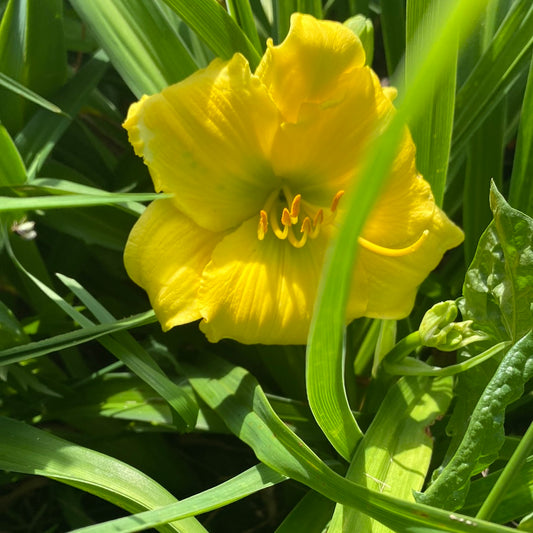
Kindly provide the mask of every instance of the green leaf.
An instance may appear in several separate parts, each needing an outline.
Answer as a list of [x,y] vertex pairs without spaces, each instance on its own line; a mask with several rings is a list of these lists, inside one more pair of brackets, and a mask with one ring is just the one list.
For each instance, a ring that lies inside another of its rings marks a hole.
[[[533,498],[533,456],[530,456],[518,471],[514,475],[512,481],[506,488],[505,494],[500,502],[494,510],[491,521],[504,524],[516,520],[530,512],[531,508],[531,502]],[[462,510],[465,513],[474,516],[477,511],[486,499],[502,472],[502,470],[490,473],[488,476],[477,479],[472,482],[469,492]]]
[[[445,414],[452,397],[453,382],[450,378],[438,379],[418,378],[402,378],[390,389],[366,433],[363,439],[359,444],[346,476],[351,481],[408,501],[414,501],[412,493],[422,488],[431,460],[433,442],[426,429],[432,425],[437,417]],[[346,531],[368,531],[374,533],[391,531],[358,510],[338,505],[328,530],[332,533],[342,533]]]
[[228,11],[242,29],[259,54],[261,54],[263,50],[255,23],[252,8],[249,0],[227,0],[227,7]]
[[[45,2],[38,0],[10,0],[0,26],[0,72],[32,91],[44,97],[48,97],[56,92],[66,78],[67,71],[66,56],[62,20],[63,4],[62,0],[49,0]],[[0,89],[0,98],[2,102],[0,109],[0,119],[12,134],[21,130],[32,109],[30,103],[20,95],[6,89]]]
[[397,72],[397,69],[403,57],[406,39],[405,34],[406,22],[405,6],[403,2],[388,2],[386,1],[381,3],[381,15],[380,20],[382,27],[382,32],[388,76],[390,77],[394,76],[395,80],[403,79],[404,72]]
[[460,88],[457,94],[454,128],[453,151],[459,151],[483,120],[500,101],[507,91],[519,77],[521,70],[529,65],[529,58],[528,53],[533,45],[533,6],[529,0],[517,0],[512,5],[505,19],[479,61],[472,70],[467,80]]
[[298,503],[275,531],[275,533],[322,533],[327,527],[334,509],[334,502],[333,502],[311,489]]
[[[448,163],[450,151],[455,101],[455,84],[457,69],[458,39],[458,30],[450,40],[446,52],[441,58],[442,65],[438,78],[432,77],[426,79],[426,83],[430,86],[433,94],[430,104],[423,115],[419,115],[418,119],[411,122],[410,128],[417,150],[417,167],[431,186],[437,205],[442,206],[446,184]],[[423,31],[433,34],[441,23],[442,13],[446,6],[446,0],[436,0],[429,3],[425,0],[409,0],[407,4],[407,45],[405,55],[405,83],[408,88],[414,74],[413,70],[417,56],[421,53],[420,48],[429,37],[420,31],[421,21],[424,20]]]
[[0,123],[0,187],[12,185],[19,185],[25,183],[26,179],[26,170],[21,157],[11,137],[5,127]]
[[27,336],[16,318],[8,307],[4,305],[2,301],[0,301],[0,350],[4,350],[12,346],[16,346],[28,342]]
[[[142,513],[132,516],[74,530],[77,533],[131,533],[169,522],[177,516],[181,519],[222,507],[258,491],[284,481],[286,478],[260,464],[249,469],[219,485],[183,500],[177,503],[168,505],[159,509]],[[182,533],[188,533],[188,529]]]
[[[194,428],[198,412],[198,406],[195,399],[189,391],[170,380],[152,357],[126,332],[118,332],[108,337],[99,339],[100,343],[157,392],[172,406],[176,426],[183,431],[189,431]],[[30,279],[42,292],[62,309],[69,316],[85,328],[93,327],[94,323],[68,303],[56,293],[27,270],[17,259],[8,243],[7,250],[16,267]],[[63,276],[63,281],[67,283],[71,289],[75,289],[77,295],[87,307],[100,317],[105,318],[104,322],[111,323],[114,319],[82,286]]]
[[18,94],[28,100],[33,102],[46,109],[54,113],[62,113],[61,109],[57,106],[19,83],[0,71],[0,85],[14,93]]
[[467,272],[463,289],[464,299],[459,305],[464,319],[474,321],[475,328],[485,331],[493,341],[506,340],[518,341],[533,325],[530,306],[533,301],[533,219],[509,206],[496,187],[492,184],[490,201],[494,219],[481,238],[473,261]]
[[528,215],[533,217],[533,187],[531,187],[531,180],[533,176],[533,57],[532,57],[526,89],[522,107],[518,137],[514,159],[509,198],[511,204]]
[[449,42],[455,38],[457,27],[463,20],[472,25],[484,6],[484,1],[470,2],[451,2],[446,12],[441,15],[436,38],[420,28],[426,38],[419,47],[421,54],[414,59],[413,76],[395,115],[386,131],[378,137],[362,162],[356,185],[346,196],[344,221],[327,257],[323,270],[308,339],[307,366],[307,386],[309,403],[320,426],[337,451],[348,460],[352,456],[355,444],[362,434],[354,419],[345,393],[343,363],[345,314],[354,262],[358,247],[358,239],[365,222],[387,178],[407,118],[414,119],[423,114],[433,95],[432,86],[426,83],[426,79],[435,79],[435,87],[445,71],[441,57],[447,53]]
[[68,83],[56,94],[55,102],[70,116],[52,115],[46,110],[42,109],[35,113],[31,119],[17,136],[15,142],[22,156],[28,172],[29,180],[33,179],[52,150],[71,122],[73,117],[77,114],[79,110],[86,102],[90,94],[97,85],[108,66],[107,59],[101,54],[96,54],[87,64],[82,67]]
[[251,69],[255,71],[260,59],[260,55],[248,38],[222,6],[215,0],[196,0],[192,3],[188,0],[164,0],[199,37],[218,56],[224,59],[230,59],[235,52],[240,52],[248,59]]
[[71,208],[91,206],[97,206],[118,204],[132,202],[156,200],[165,197],[172,196],[153,193],[106,193],[97,195],[81,194],[73,194],[54,196],[42,196],[19,198],[0,196],[0,212],[39,210]]
[[502,184],[503,160],[505,148],[504,134],[505,130],[505,103],[503,100],[486,118],[479,129],[471,137],[468,145],[466,171],[464,180],[462,221],[465,234],[464,248],[466,265],[470,264],[476,251],[478,241],[491,219],[491,213],[486,200],[486,192],[490,186],[491,178],[499,188]]
[[413,527],[425,525],[429,530],[462,533],[471,533],[474,526],[477,533],[505,533],[506,528],[458,515],[453,515],[438,509],[398,499],[382,493],[373,491],[345,479],[326,466],[305,443],[301,440],[277,417],[256,380],[246,371],[210,354],[195,354],[194,366],[182,361],[183,368],[195,391],[224,421],[230,430],[251,447],[262,462],[282,475],[295,479],[330,499],[360,510],[399,533],[414,531]]
[[165,87],[186,78],[196,70],[197,66],[181,40],[178,31],[178,17],[168,17],[160,8],[157,1],[151,2],[133,2],[126,0],[92,0],[88,2],[84,0],[73,0],[71,3],[81,18],[91,29],[100,45],[106,53],[114,66],[133,93],[139,98],[144,94],[153,94],[159,92]]
[[[131,512],[157,508],[163,505],[176,502],[175,498],[156,482],[136,469],[116,459],[56,437],[49,433],[8,418],[0,417],[0,430],[2,437],[0,444],[0,468],[9,471],[40,475],[63,482],[107,500]],[[173,531],[183,533],[205,533],[206,531],[193,517],[182,522],[170,524],[160,529],[162,531]]]
[[504,441],[504,430],[503,425],[506,407],[521,396],[526,382],[533,376],[533,366],[530,361],[533,350],[533,332],[532,330],[512,347],[503,359],[496,372],[481,396],[471,416],[464,438],[450,461],[443,469],[437,478],[424,493],[418,496],[417,500],[423,503],[452,510],[460,508],[464,502],[472,476],[482,471],[495,460]]
[[[156,321],[153,311],[150,311],[136,315],[109,323],[92,326],[51,337],[42,340],[24,344],[17,342],[22,345],[10,348],[0,345],[3,349],[0,352],[0,366],[6,365],[38,357],[87,342],[112,333],[145,325]],[[6,322],[6,317],[0,316],[0,333]],[[0,301],[0,310],[2,305]]]

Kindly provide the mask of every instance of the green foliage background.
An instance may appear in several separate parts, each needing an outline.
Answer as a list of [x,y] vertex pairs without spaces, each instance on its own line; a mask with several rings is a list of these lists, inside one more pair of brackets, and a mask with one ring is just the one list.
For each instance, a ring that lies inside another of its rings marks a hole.
[[[314,533],[369,532],[506,532],[510,526],[533,532],[532,328],[533,278],[533,7],[530,0],[380,0],[226,0],[225,7],[213,0],[0,0],[0,531],[138,531],[154,527],[161,531]],[[247,346],[228,341],[210,345],[191,323],[163,335],[143,292],[126,278],[121,256],[130,228],[154,194],[146,168],[133,154],[121,125],[130,102],[183,79],[218,55],[226,59],[239,50],[255,68],[269,36],[279,43],[288,31],[290,14],[296,10],[347,23],[360,34],[377,73],[399,88],[398,113],[385,134],[379,138],[361,167],[371,178],[350,197],[347,217],[326,263],[307,348]],[[449,253],[420,289],[413,315],[400,322],[360,319],[345,328],[343,322],[349,275],[359,233],[384,181],[404,122],[408,121],[417,146],[417,165],[433,188],[438,203],[465,229],[465,246]]]

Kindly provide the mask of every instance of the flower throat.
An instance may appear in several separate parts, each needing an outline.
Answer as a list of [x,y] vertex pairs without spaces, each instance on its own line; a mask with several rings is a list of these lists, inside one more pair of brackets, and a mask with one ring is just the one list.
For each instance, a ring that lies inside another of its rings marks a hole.
[[[315,239],[320,233],[322,226],[331,224],[336,218],[338,204],[344,194],[344,190],[339,190],[333,197],[330,207],[324,212],[324,208],[319,208],[303,200],[301,194],[293,195],[287,187],[283,185],[281,189],[273,191],[269,196],[263,208],[260,212],[257,235],[261,242],[270,228],[276,237],[281,240],[286,240],[296,248],[302,248],[306,243],[308,239]],[[359,245],[368,250],[381,256],[394,257],[399,257],[407,255],[417,250],[430,234],[426,229],[415,242],[403,248],[387,248],[372,242],[360,236],[358,240]]]

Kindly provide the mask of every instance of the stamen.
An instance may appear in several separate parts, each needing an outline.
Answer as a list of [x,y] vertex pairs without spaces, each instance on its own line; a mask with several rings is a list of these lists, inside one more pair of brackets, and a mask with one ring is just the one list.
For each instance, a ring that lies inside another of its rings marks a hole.
[[358,241],[361,246],[366,249],[377,254],[388,257],[400,257],[408,255],[414,252],[420,248],[429,235],[429,230],[425,230],[417,240],[412,244],[404,248],[397,249],[391,248],[383,247],[365,239],[363,237],[359,237]]
[[292,225],[293,221],[293,218],[289,212],[288,208],[284,208],[282,214],[281,221],[284,226],[288,226]]
[[301,194],[297,194],[292,201],[290,215],[292,224],[296,224],[298,220],[298,216],[300,212]]
[[302,235],[300,239],[297,239],[295,235],[292,226],[288,235],[288,239],[291,245],[297,248],[302,248],[306,244],[310,229],[310,225],[311,223],[309,217],[306,217],[303,222],[300,231]]
[[262,210],[260,212],[260,217],[257,232],[258,238],[259,240],[263,240],[268,229],[268,216],[266,211]]
[[345,191],[343,190],[339,190],[335,195],[332,201],[331,207],[330,208],[331,212],[335,212],[337,208],[339,202],[341,198],[345,193]]
[[283,214],[282,217],[282,222],[284,226],[283,230],[280,228],[277,217],[276,215],[271,213],[270,222],[273,231],[276,236],[277,237],[282,240],[286,239],[289,231],[289,226],[283,222]]

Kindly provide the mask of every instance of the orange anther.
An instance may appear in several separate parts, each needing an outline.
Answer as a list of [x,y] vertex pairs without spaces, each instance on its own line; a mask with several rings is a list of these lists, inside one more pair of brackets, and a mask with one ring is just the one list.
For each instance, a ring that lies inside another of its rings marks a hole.
[[260,213],[260,217],[258,225],[257,235],[259,240],[263,240],[268,229],[268,216],[266,212],[267,211],[261,210]]
[[331,208],[330,207],[331,212],[335,212],[337,208],[339,201],[344,194],[346,192],[343,190],[339,190],[335,195],[332,201]]
[[299,213],[300,213],[300,209],[301,195],[299,194],[294,197],[291,206],[290,214],[291,218],[291,222],[294,224],[297,222]]
[[292,219],[291,214],[290,214],[288,209],[286,208],[284,208],[282,212],[281,221],[284,226],[290,226],[292,223]]

